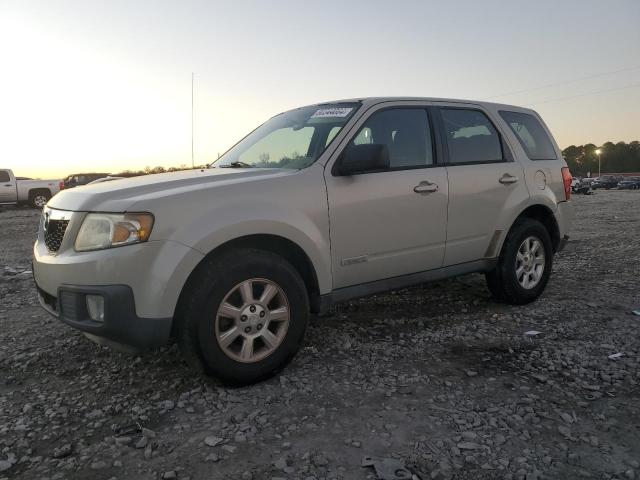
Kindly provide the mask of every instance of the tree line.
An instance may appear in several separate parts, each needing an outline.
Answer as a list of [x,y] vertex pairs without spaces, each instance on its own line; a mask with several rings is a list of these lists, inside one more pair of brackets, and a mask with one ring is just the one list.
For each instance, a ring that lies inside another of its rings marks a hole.
[[579,146],[573,145],[566,148],[562,151],[564,157],[571,171],[574,176],[585,176],[589,173],[593,176],[598,176],[598,155],[595,150],[600,150],[601,173],[623,173],[640,172],[640,142],[634,141],[629,143],[621,142],[616,143],[606,142],[601,146],[597,146],[591,143]]

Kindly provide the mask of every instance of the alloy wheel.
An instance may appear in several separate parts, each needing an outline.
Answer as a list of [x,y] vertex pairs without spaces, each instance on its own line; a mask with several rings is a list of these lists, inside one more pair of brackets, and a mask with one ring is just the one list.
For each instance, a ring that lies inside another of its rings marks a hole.
[[217,342],[224,353],[233,360],[244,363],[254,363],[264,359],[275,351],[281,344],[287,332],[290,321],[290,309],[288,300],[282,288],[271,280],[260,278],[251,278],[236,285],[229,291],[222,301],[218,309],[215,321],[215,333]]
[[521,244],[516,255],[515,267],[516,277],[520,285],[526,289],[532,289],[539,283],[543,275],[545,267],[545,251],[544,246],[540,240],[534,236],[528,236]]

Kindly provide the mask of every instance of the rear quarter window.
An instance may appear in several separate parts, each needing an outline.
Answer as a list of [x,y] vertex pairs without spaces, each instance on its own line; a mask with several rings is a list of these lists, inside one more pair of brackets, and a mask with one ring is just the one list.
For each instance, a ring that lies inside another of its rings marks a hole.
[[505,111],[499,111],[500,115],[514,133],[530,160],[556,160],[557,156],[551,140],[543,127],[537,118],[533,115],[519,112]]

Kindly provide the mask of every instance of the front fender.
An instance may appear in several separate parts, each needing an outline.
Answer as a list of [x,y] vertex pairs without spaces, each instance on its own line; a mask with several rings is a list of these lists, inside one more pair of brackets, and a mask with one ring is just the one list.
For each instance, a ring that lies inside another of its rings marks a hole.
[[297,218],[294,223],[281,219],[264,217],[246,220],[223,223],[223,219],[219,218],[215,219],[215,226],[210,233],[202,235],[194,244],[193,248],[205,254],[230,241],[243,237],[256,234],[280,236],[296,244],[306,253],[312,264],[317,277],[320,294],[329,293],[332,287],[330,264],[330,253],[328,241],[317,226],[309,219]]

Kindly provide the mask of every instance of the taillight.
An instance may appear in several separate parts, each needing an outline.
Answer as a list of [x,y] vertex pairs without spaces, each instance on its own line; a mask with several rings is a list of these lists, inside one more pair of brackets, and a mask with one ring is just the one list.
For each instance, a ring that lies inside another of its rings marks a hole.
[[60,181],[59,184],[59,188],[60,190],[64,190],[65,186],[64,181]]
[[567,202],[569,199],[570,201],[572,188],[571,189],[572,180],[572,176],[568,167],[562,167],[562,175],[564,187],[565,195]]

